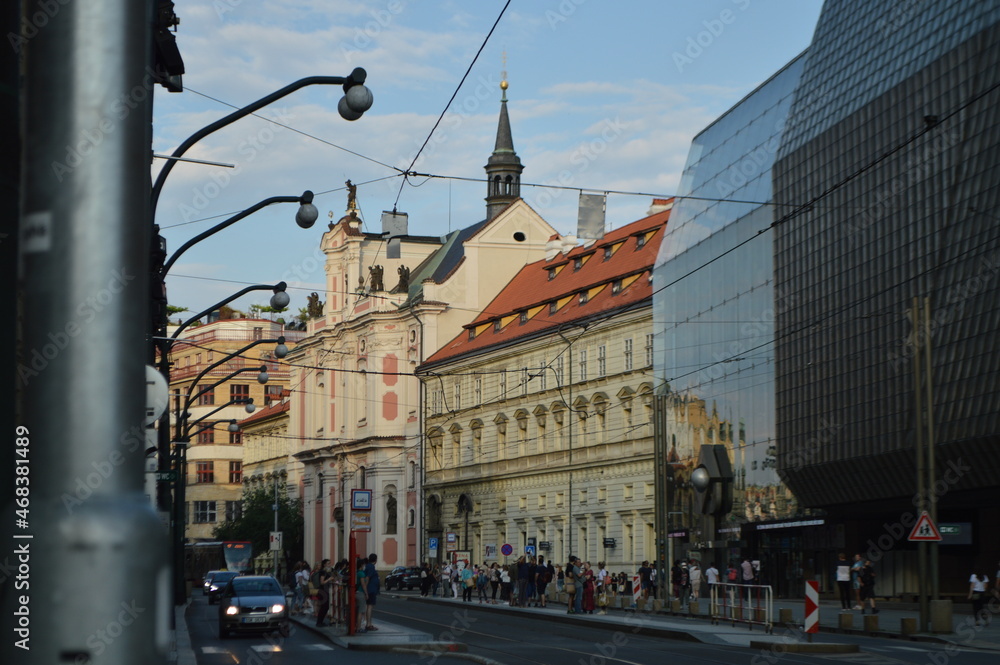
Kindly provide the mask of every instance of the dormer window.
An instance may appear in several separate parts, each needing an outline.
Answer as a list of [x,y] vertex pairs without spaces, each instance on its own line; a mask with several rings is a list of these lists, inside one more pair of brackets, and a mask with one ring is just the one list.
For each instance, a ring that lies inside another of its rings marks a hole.
[[474,328],[470,328],[468,331],[468,338],[470,341],[475,339],[476,335],[476,332]]
[[640,235],[636,237],[636,249],[640,249],[644,247],[646,242],[646,235]]
[[494,327],[493,325],[494,332],[498,333],[502,331],[502,326],[501,321],[498,319],[494,321]]
[[579,294],[579,304],[585,304],[589,301],[588,292],[584,291]]
[[609,260],[613,254],[613,250],[611,246],[608,246],[604,248],[604,255],[603,257],[605,261]]
[[616,295],[621,292],[622,286],[622,280],[619,279],[612,282],[612,295]]
[[577,257],[574,261],[574,271],[578,271],[581,268],[583,264],[583,258],[581,257]]
[[557,271],[555,268],[550,268],[548,271],[548,278],[550,281],[554,279],[556,277]]
[[549,315],[553,315],[557,313],[559,308],[558,302],[554,301],[549,304]]
[[528,315],[527,311],[521,311],[519,317],[519,321],[520,325],[525,325],[528,321]]

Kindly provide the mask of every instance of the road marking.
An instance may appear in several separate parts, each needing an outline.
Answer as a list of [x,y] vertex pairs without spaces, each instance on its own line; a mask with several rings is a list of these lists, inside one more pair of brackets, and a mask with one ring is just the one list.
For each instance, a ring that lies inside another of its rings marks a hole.
[[308,650],[318,650],[331,651],[335,648],[326,644],[310,644],[308,645],[304,645],[303,649],[304,648]]
[[251,648],[252,650],[263,653],[272,653],[283,652],[282,648],[278,645],[272,644],[267,644],[263,645],[253,645]]
[[211,654],[228,653],[229,651],[228,649],[220,647],[208,646],[203,646],[201,651],[205,654]]

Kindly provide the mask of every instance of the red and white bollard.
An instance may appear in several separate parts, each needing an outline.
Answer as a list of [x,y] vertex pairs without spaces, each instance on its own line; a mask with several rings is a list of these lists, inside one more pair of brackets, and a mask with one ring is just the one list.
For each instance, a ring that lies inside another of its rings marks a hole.
[[819,585],[817,581],[807,581],[805,591],[805,608],[804,631],[807,635],[810,642],[812,641],[812,634],[818,632],[819,626]]

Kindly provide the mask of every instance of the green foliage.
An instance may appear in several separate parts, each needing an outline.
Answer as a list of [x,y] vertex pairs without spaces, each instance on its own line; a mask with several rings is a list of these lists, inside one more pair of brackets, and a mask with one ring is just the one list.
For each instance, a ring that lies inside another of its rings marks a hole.
[[[270,533],[274,527],[274,485],[265,486],[259,485],[252,489],[245,487],[242,500],[242,515],[240,519],[224,522],[215,528],[213,534],[218,540],[246,540],[251,542],[255,555],[269,551]],[[283,532],[283,541],[286,557],[290,560],[301,560],[303,553],[303,517],[301,500],[288,499],[286,486],[283,482],[278,484],[278,530]]]
[[189,311],[188,307],[183,307],[171,305],[168,304],[166,307],[166,312],[168,317],[185,312]]

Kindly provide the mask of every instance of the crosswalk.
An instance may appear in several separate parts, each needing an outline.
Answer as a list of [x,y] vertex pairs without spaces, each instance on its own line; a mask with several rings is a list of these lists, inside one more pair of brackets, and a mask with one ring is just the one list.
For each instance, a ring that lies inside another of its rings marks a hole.
[[[282,647],[277,645],[263,644],[249,646],[249,649],[258,653],[275,653],[289,650],[288,646]],[[313,644],[296,645],[294,649],[300,649],[312,651],[332,651],[336,649],[332,645],[324,643],[311,643]],[[230,649],[225,647],[213,646],[201,646],[202,653],[208,655],[229,653]]]

